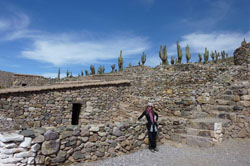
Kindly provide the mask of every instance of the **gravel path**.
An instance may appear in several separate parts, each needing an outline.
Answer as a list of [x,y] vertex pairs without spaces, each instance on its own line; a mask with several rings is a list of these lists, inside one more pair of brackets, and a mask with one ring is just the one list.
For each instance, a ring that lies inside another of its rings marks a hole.
[[166,145],[159,146],[159,152],[152,153],[147,149],[142,150],[135,153],[121,156],[113,158],[109,158],[104,160],[94,162],[74,164],[74,166],[237,166],[250,166],[250,139],[238,139],[234,140],[229,140],[225,141],[220,145],[210,148],[199,148],[191,147],[184,145],[177,144],[169,141]]

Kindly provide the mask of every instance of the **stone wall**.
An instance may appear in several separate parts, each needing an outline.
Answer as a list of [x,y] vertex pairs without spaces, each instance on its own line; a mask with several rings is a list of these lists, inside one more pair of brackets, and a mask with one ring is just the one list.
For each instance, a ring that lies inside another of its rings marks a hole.
[[14,74],[13,77],[12,87],[22,87],[35,86],[39,86],[48,85],[49,83],[49,79],[46,78],[41,76],[34,75],[18,74]]
[[[37,89],[36,91],[31,91],[36,89],[34,88],[29,90],[28,88],[24,88],[20,91],[17,89],[8,92],[7,90],[0,94],[0,111],[2,116],[8,118],[12,118],[21,128],[26,127],[54,126],[67,125],[71,124],[72,118],[72,109],[74,103],[81,104],[81,108],[79,118],[79,124],[98,123],[103,123],[108,122],[113,120],[112,117],[113,112],[109,109],[113,106],[112,105],[119,101],[120,97],[127,92],[127,86],[129,86],[129,83],[125,81],[125,83],[121,82],[115,83],[107,83],[109,84],[102,83],[88,84],[81,86],[76,86],[65,88],[56,89],[42,88],[42,90]],[[4,124],[0,124],[1,127]]]
[[13,80],[13,73],[2,71],[0,71],[0,90],[2,88],[6,88],[11,87]]
[[[60,165],[64,163],[86,162],[98,160],[104,158],[118,156],[124,154],[133,152],[147,147],[148,142],[145,124],[145,121],[137,122],[127,121],[113,124],[88,125],[86,126],[65,126],[54,128],[53,127],[47,128],[40,128],[24,130],[13,132],[0,133],[0,165],[3,166],[10,164],[21,166],[31,165],[29,166],[40,165]],[[166,138],[170,138],[173,121],[172,119],[162,119],[159,123],[160,134],[158,137],[158,143],[164,143]]]

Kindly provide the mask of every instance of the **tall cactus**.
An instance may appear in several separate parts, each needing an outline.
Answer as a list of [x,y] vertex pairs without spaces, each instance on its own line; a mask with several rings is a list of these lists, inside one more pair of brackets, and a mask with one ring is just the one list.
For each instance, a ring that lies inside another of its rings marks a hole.
[[142,65],[144,65],[146,61],[146,55],[143,51],[141,58]]
[[104,74],[105,69],[104,64],[102,67],[101,64],[98,68],[98,74]]
[[178,60],[178,64],[181,64],[182,60],[182,51],[178,41],[177,42],[177,48]]
[[83,74],[83,70],[81,70],[81,77],[83,77],[84,73]]
[[60,81],[60,67],[58,70],[58,78]]
[[111,64],[111,69],[112,69],[111,73],[113,73],[115,71],[115,67],[116,65],[114,63],[112,66]]
[[173,56],[171,56],[171,65],[174,65],[175,61]]
[[186,47],[186,58],[188,64],[191,57],[190,50],[190,49],[188,45]]
[[159,56],[162,61],[163,66],[164,65],[168,65],[168,61],[167,48],[165,44],[163,47],[162,49],[162,44],[160,47]]
[[217,63],[220,56],[219,51],[218,53],[215,49],[215,63]]
[[120,50],[120,55],[118,59],[118,61],[119,71],[123,71],[123,63],[122,50]]
[[207,48],[205,48],[204,59],[204,63],[207,63],[209,58],[209,50],[208,52]]
[[68,78],[70,74],[69,70],[67,68],[66,75],[67,79]]
[[95,75],[95,67],[92,65],[90,65],[90,67],[91,75]]
[[213,62],[215,62],[215,54],[212,50],[210,57],[211,56]]
[[132,65],[133,64],[129,63],[129,67],[132,67]]
[[222,60],[224,60],[226,56],[226,52],[224,50],[221,52]]
[[88,70],[85,70],[85,74],[86,76],[89,75],[88,72]]
[[199,52],[198,55],[199,59],[199,63],[203,62],[202,61],[202,56]]

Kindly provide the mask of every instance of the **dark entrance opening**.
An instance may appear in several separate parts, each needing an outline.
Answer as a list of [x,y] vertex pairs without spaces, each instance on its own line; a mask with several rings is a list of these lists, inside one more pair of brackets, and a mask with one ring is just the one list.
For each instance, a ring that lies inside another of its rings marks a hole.
[[22,83],[22,87],[24,87],[28,85],[26,83]]
[[74,125],[78,125],[79,121],[79,117],[81,108],[81,104],[77,103],[75,103],[73,104],[72,113],[72,123],[70,124]]

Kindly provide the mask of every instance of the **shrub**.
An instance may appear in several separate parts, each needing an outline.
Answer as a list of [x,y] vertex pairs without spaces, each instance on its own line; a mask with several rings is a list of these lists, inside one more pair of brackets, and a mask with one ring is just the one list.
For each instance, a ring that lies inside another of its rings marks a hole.
[[102,67],[101,64],[98,68],[98,74],[104,74],[105,69],[104,64]]

